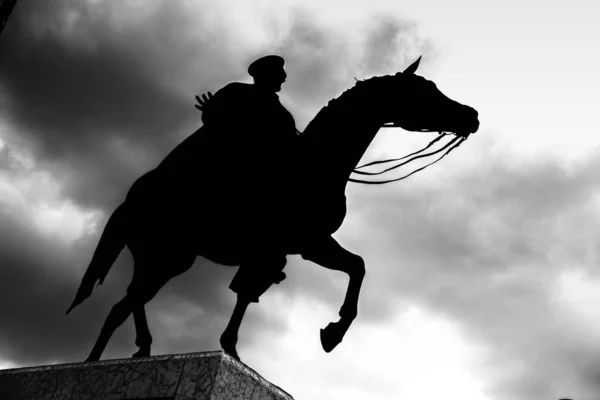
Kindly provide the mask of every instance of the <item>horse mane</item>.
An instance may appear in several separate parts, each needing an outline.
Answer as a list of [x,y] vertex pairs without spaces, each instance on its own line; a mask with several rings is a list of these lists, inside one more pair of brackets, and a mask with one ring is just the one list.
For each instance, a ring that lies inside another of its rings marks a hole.
[[374,77],[366,80],[357,80],[354,85],[335,98],[331,100],[315,115],[299,138],[299,146],[303,161],[302,168],[310,179],[319,181],[327,185],[329,190],[333,187],[343,190],[348,181],[349,176],[380,127],[376,120],[380,114],[375,101],[369,101],[374,98],[379,99],[384,85],[378,85],[379,81],[384,83],[383,77]]
[[[382,89],[389,86],[392,79],[397,79],[396,75],[387,75],[374,77],[364,80],[357,80],[354,85],[332,100],[317,113],[300,136],[302,144],[305,150],[312,150],[313,158],[331,166],[337,162],[332,159],[339,156],[336,147],[345,140],[347,135],[357,133],[362,129],[369,129],[369,121],[361,126],[356,121],[360,116],[371,115],[371,119],[376,119],[379,115],[376,102],[364,99],[378,99],[383,102],[392,97]],[[420,158],[427,157],[442,153],[441,157],[407,175],[398,178],[382,180],[362,180],[349,177],[346,179],[351,182],[367,184],[382,184],[402,180],[438,162],[463,142],[466,138],[456,137],[441,148],[429,153],[423,153],[441,139],[450,134],[439,132],[440,136],[429,143],[425,148],[403,157],[376,161],[358,167],[352,166],[348,173],[371,176],[384,174]],[[381,171],[375,172],[364,171],[363,168],[391,163],[397,163]],[[363,151],[365,150],[372,138],[378,132],[374,131],[363,138],[356,138],[364,144]],[[353,161],[358,162],[363,153],[356,153]],[[417,75],[410,75],[422,78]]]
[[355,84],[337,97],[329,101],[327,105],[323,106],[307,126],[301,136],[309,140],[314,138],[314,136],[333,128],[333,124],[339,124],[338,117],[340,113],[349,113],[354,108],[360,105],[357,99],[365,95],[365,92],[372,92],[374,87],[373,83],[382,83],[382,79],[388,79],[393,76],[378,76],[362,80],[356,80]]

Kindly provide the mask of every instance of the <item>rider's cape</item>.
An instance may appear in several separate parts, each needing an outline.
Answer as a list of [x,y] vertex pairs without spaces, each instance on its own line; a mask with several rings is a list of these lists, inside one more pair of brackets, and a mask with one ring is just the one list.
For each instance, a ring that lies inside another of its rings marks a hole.
[[176,201],[176,208],[191,215],[202,211],[202,218],[206,218],[207,210],[211,210],[211,215],[220,215],[223,223],[233,227],[236,223],[253,224],[259,222],[266,227],[275,224],[270,228],[278,229],[277,223],[284,223],[283,214],[289,213],[293,203],[293,177],[298,156],[296,152],[298,138],[293,117],[281,104],[276,94],[263,92],[253,84],[231,83],[216,93],[203,111],[204,126],[186,139],[167,156],[156,170],[160,175],[164,186]]

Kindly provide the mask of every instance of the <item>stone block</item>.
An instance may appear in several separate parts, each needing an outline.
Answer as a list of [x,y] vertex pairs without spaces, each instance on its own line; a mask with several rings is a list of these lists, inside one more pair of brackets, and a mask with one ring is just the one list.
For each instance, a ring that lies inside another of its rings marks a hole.
[[157,400],[294,400],[289,394],[266,380],[256,372],[243,363],[239,362],[222,351],[158,356],[134,359],[124,359],[54,365],[0,370],[0,399],[5,400],[132,400],[136,399]]

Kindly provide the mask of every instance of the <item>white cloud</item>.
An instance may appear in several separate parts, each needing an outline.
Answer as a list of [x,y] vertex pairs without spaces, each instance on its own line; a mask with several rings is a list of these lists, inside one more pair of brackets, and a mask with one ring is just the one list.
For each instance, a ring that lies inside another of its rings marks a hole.
[[6,212],[13,214],[15,219],[25,226],[32,228],[38,233],[56,242],[58,246],[70,245],[79,240],[96,233],[96,226],[103,213],[99,210],[85,210],[78,206],[70,198],[62,196],[62,188],[65,183],[58,178],[51,172],[38,167],[30,155],[15,146],[10,146],[4,141],[0,141],[0,162],[6,165],[5,169],[0,170],[0,204]]
[[485,393],[485,384],[478,375],[477,362],[480,349],[466,341],[454,324],[416,307],[411,307],[405,311],[395,313],[385,323],[364,324],[357,320],[351,328],[343,342],[332,352],[327,354],[322,350],[319,340],[319,329],[335,318],[330,309],[316,301],[305,300],[292,302],[282,295],[265,295],[259,306],[279,311],[277,317],[286,319],[288,329],[285,335],[264,337],[250,348],[242,348],[240,352],[243,359],[251,365],[260,367],[260,373],[289,392],[297,399],[364,399],[391,400],[401,398],[424,400],[441,397],[474,400],[490,400]]

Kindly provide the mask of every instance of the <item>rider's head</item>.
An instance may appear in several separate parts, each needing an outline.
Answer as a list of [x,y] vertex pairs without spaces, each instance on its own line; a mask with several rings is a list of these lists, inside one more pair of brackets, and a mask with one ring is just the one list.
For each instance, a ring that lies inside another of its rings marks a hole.
[[255,84],[264,88],[270,91],[277,92],[281,90],[281,86],[285,80],[287,75],[284,69],[284,60],[282,57],[275,55],[269,55],[258,59],[251,63],[248,69],[248,73],[253,77]]

